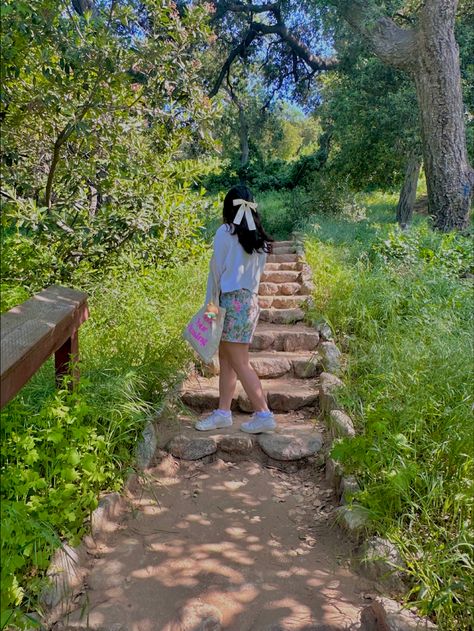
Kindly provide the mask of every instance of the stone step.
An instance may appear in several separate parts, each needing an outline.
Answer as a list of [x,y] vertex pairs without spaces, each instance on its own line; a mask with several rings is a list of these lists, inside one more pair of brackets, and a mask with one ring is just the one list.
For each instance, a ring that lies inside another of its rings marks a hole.
[[295,253],[288,254],[269,254],[267,258],[267,263],[293,263],[299,261],[299,256]]
[[314,378],[323,371],[320,354],[316,352],[306,351],[293,352],[277,351],[256,351],[250,353],[250,363],[260,378],[267,379],[272,379],[281,377],[285,375],[301,379]]
[[302,262],[287,262],[285,263],[266,263],[265,267],[265,271],[284,271],[286,270],[297,271],[302,269]]
[[281,241],[277,241],[273,242],[273,247],[291,247],[289,246],[295,247],[295,243],[296,244],[294,240],[285,240]]
[[251,351],[270,350],[287,351],[315,350],[319,343],[319,333],[314,329],[308,326],[301,324],[297,324],[290,327],[283,325],[259,322],[256,329],[252,343],[250,347]]
[[303,305],[308,299],[308,297],[303,295],[268,295],[264,296],[259,296],[259,304],[261,308],[267,309],[271,308],[278,309],[291,309]]
[[285,309],[281,308],[265,308],[261,309],[259,319],[264,322],[268,322],[276,324],[292,324],[303,320],[305,315],[303,310],[300,308],[289,308]]
[[[173,433],[160,434],[159,447],[165,449],[175,457],[182,460],[197,460],[213,454],[226,461],[254,460],[264,462],[272,461],[305,463],[319,452],[323,444],[323,436],[313,422],[304,419],[300,413],[275,414],[277,427],[272,433],[252,435],[240,431],[241,423],[249,420],[249,415],[234,413],[232,427],[205,432],[196,431],[194,427],[197,418],[180,414]],[[205,413],[200,417],[205,418]]]
[[276,254],[280,255],[287,254],[294,254],[296,253],[296,249],[294,244],[289,246],[282,246],[278,244],[273,246],[272,250],[272,254],[276,255]]
[[[287,377],[272,379],[261,379],[262,388],[266,394],[269,407],[276,412],[287,412],[310,406],[317,406],[319,397],[319,382],[315,379],[301,379]],[[214,377],[207,379],[198,375],[194,374],[183,383],[181,391],[181,399],[184,404],[193,409],[201,411],[217,409],[219,399],[219,377]],[[232,402],[232,409],[247,412],[252,412],[252,406],[240,383],[238,381],[235,396]]]
[[273,296],[278,294],[288,296],[294,295],[299,293],[301,289],[301,284],[293,282],[287,283],[269,283],[265,282],[260,284],[259,289],[259,295],[264,296]]
[[[322,356],[319,352],[315,351],[300,350],[296,352],[286,351],[267,350],[265,351],[250,351],[250,362],[259,377],[269,379],[274,378],[278,378],[284,375],[305,379],[315,377],[323,372]],[[213,361],[212,367],[207,365],[200,365],[196,366],[196,371],[201,375],[208,378],[219,374],[220,370],[219,361],[216,356]]]
[[280,271],[276,270],[272,270],[268,272],[264,271],[261,276],[261,282],[266,283],[287,283],[291,282],[295,283],[301,281],[301,273],[298,271],[290,270]]

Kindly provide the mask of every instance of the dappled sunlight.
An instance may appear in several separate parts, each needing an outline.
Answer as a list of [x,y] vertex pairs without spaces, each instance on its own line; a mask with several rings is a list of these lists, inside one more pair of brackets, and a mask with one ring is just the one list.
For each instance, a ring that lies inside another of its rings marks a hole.
[[270,601],[265,605],[265,609],[269,609],[273,612],[277,611],[281,612],[278,618],[280,624],[292,624],[295,629],[295,623],[300,624],[307,624],[312,622],[314,618],[310,607],[303,604],[294,598],[288,597],[277,600]]
[[[207,611],[219,611],[222,629],[228,631],[260,631],[277,622],[290,631],[299,631],[316,622],[344,624],[354,621],[358,584],[345,569],[327,561],[331,547],[340,552],[340,542],[327,526],[326,513],[321,513],[319,530],[310,496],[303,492],[317,486],[309,473],[293,474],[293,485],[288,484],[291,476],[248,463],[228,467],[220,462],[214,467],[211,463],[205,480],[191,466],[185,467],[172,495],[165,486],[137,489],[134,508],[122,526],[121,545],[106,547],[94,570],[93,588],[89,593],[88,612],[95,628],[107,622],[118,623],[128,620],[126,628],[135,631],[152,628],[156,631],[178,631],[182,616],[202,616]],[[283,489],[288,493],[285,502],[274,502]],[[300,521],[296,523],[291,516],[298,509]],[[250,482],[250,473],[259,472]]]

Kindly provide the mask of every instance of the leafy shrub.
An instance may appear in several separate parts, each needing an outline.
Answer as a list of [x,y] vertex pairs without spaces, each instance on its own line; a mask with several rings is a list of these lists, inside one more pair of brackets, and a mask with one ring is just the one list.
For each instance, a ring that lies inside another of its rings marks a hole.
[[291,164],[283,160],[271,160],[269,161],[263,160],[258,154],[253,157],[245,168],[241,168],[237,162],[229,162],[225,164],[220,172],[211,174],[206,176],[202,179],[203,186],[209,191],[213,193],[220,192],[225,192],[240,181],[245,181],[248,186],[256,192],[261,191],[279,190],[288,187],[290,180]]
[[447,234],[433,233],[425,223],[406,232],[402,232],[399,228],[393,228],[389,233],[387,238],[381,239],[372,245],[370,253],[371,258],[380,257],[385,263],[402,261],[409,265],[419,262],[423,263],[426,267],[440,270],[445,274],[457,276],[463,276],[474,273],[474,244],[472,238],[454,232]]
[[322,170],[313,173],[311,177],[307,179],[305,185],[299,188],[301,198],[300,205],[302,218],[306,217],[312,214],[342,215],[351,218],[364,218],[365,214],[364,210],[358,199],[350,189],[346,181],[342,179],[335,173],[326,170]]

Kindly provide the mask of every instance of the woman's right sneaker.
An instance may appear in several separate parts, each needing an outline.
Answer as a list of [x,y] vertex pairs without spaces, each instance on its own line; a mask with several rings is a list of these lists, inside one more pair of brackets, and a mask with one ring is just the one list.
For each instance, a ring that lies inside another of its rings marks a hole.
[[233,425],[232,413],[224,414],[219,411],[220,410],[216,410],[204,419],[197,421],[195,425],[195,429],[202,431],[208,431],[221,428],[229,427]]
[[257,412],[252,415],[251,420],[246,422],[242,423],[240,429],[245,432],[254,434],[268,432],[273,431],[277,425],[274,416],[272,412],[263,415]]

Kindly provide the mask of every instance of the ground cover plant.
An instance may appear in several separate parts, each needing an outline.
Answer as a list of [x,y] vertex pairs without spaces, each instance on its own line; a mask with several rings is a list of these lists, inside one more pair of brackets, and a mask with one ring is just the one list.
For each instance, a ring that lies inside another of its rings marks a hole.
[[[54,550],[64,540],[76,544],[87,529],[87,518],[97,505],[100,494],[110,490],[119,490],[133,463],[134,447],[146,420],[155,414],[166,392],[172,390],[191,355],[181,337],[181,331],[198,305],[204,291],[208,255],[205,251],[186,264],[166,269],[146,268],[112,271],[97,284],[89,286],[91,318],[80,329],[81,379],[79,388],[71,395],[66,389],[55,391],[52,363],[47,364],[2,412],[1,440],[2,500],[1,504],[2,552],[1,587],[2,596],[1,627],[27,625],[27,612],[38,608],[37,597],[44,583],[42,577]],[[3,296],[15,304],[28,291],[10,288]]]
[[334,328],[339,345],[347,353],[348,363],[341,401],[356,423],[358,435],[354,440],[342,440],[333,448],[333,456],[342,462],[347,472],[356,475],[362,489],[354,498],[368,510],[370,529],[394,541],[402,551],[412,585],[406,600],[437,621],[441,629],[472,629],[474,622],[474,550],[473,503],[474,446],[472,441],[474,296],[472,282],[474,255],[472,238],[458,234],[436,234],[429,229],[426,217],[417,216],[411,229],[403,233],[393,222],[395,196],[375,194],[365,197],[367,218],[359,220],[317,214],[305,221],[307,257],[315,272],[315,308],[310,317],[324,317]]

